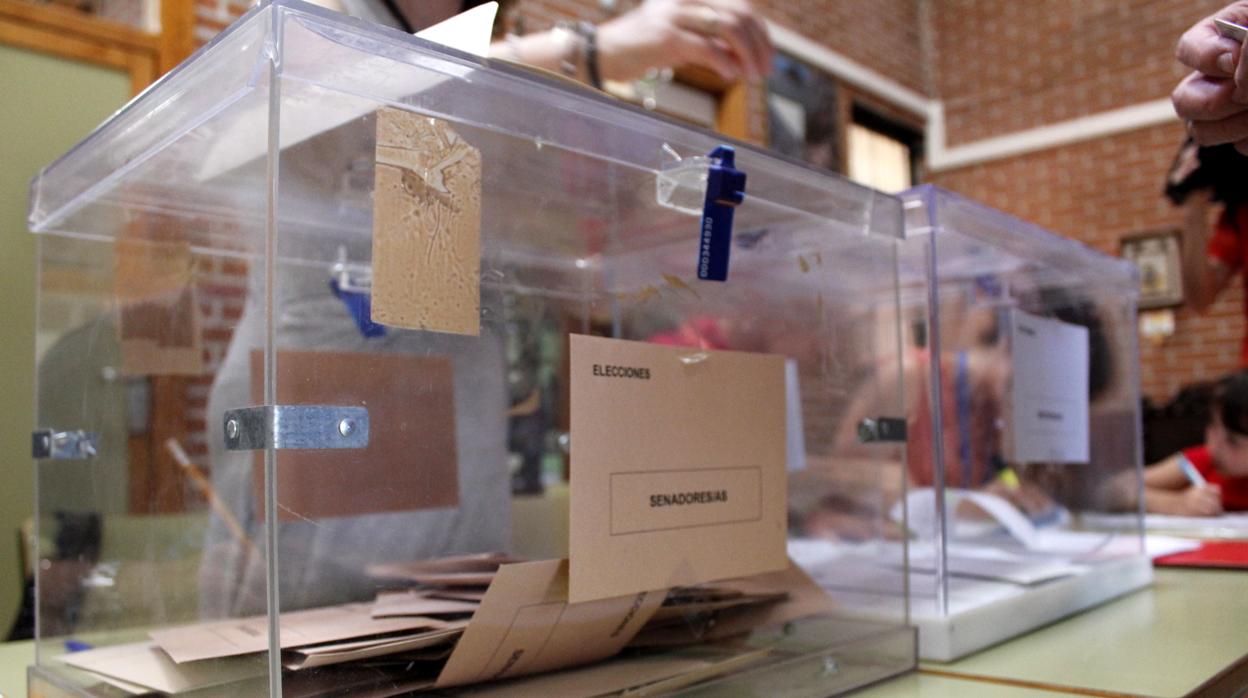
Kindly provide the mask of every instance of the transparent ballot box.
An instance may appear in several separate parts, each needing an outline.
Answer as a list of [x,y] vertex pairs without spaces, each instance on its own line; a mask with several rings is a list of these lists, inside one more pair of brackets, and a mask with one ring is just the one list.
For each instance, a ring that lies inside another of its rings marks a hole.
[[1138,282],[1134,265],[930,185],[903,193],[907,238],[901,254],[902,372],[906,394],[909,584],[911,618],[920,631],[920,656],[937,660],[951,660],[1146,585],[1151,582],[1151,566],[1143,545],[1141,505],[1142,478],[1136,309]]
[[874,378],[901,370],[897,261],[903,229],[901,201],[517,66],[486,60],[297,2],[263,3],[43,171],[32,184],[30,226],[39,236],[37,497],[38,651],[32,679],[68,692],[221,695],[611,695],[641,688],[649,694],[828,696],[912,669],[917,647],[903,595],[862,614],[860,587],[825,588],[789,559],[815,534],[876,552],[870,563],[905,570],[905,546],[895,514],[904,482],[888,445],[864,450],[847,407],[869,391],[880,416],[901,414],[902,395]]

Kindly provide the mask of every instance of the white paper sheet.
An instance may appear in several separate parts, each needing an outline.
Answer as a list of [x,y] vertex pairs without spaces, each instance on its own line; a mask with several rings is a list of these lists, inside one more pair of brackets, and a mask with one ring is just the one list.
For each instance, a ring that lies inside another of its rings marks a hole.
[[1018,463],[1087,463],[1089,459],[1089,416],[1088,412],[1089,344],[1087,328],[1029,314],[1014,308],[1011,312],[1010,330],[1013,365],[1009,435],[1007,439],[1007,460]]

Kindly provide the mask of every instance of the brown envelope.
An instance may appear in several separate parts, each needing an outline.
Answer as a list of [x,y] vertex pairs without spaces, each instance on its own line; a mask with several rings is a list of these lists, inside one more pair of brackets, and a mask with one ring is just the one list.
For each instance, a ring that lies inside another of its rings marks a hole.
[[479,333],[480,307],[481,154],[461,138],[446,122],[402,110],[387,108],[377,111],[373,224],[373,277],[371,312],[374,322],[400,327],[474,335]]
[[785,397],[784,358],[776,355],[705,351],[602,338],[573,335],[570,349],[571,394],[570,601],[577,602],[780,570],[787,564]]
[[[369,408],[369,443],[365,449],[284,450],[277,453],[278,520],[289,521],[398,511],[454,507],[459,502],[452,360],[447,357],[378,353],[291,351],[278,351],[276,395],[278,404],[356,406]],[[251,353],[251,396],[254,405],[263,404],[263,354],[258,350]],[[263,451],[256,452],[253,483],[261,514],[263,509]]]
[[379,593],[373,605],[371,614],[373,618],[404,616],[437,616],[472,613],[478,608],[478,603],[464,601],[432,598],[421,592],[413,590],[386,592]]
[[[283,613],[280,622],[280,647],[286,649],[336,641],[422,629],[445,629],[449,623],[430,618],[414,617],[372,619],[370,603],[350,604]],[[265,651],[269,645],[267,616],[256,616],[150,631],[149,635],[174,661],[180,663],[205,659],[233,656]]]
[[391,655],[450,644],[460,636],[467,621],[451,623],[446,628],[394,638],[346,642],[302,648],[283,652],[283,667],[289,670],[296,670],[333,665]]
[[205,688],[266,675],[268,666],[265,657],[239,657],[179,666],[153,642],[139,642],[98,648],[68,654],[58,658],[64,663],[96,674],[164,693],[176,693]]
[[121,372],[125,375],[198,375],[203,374],[203,345],[200,313],[194,281],[194,260],[188,244],[159,243],[124,238],[116,241],[114,285],[119,309],[117,328],[122,359]]
[[665,591],[649,592],[579,604],[569,604],[567,598],[567,560],[552,560],[506,565],[500,568],[481,605],[473,617],[438,679],[437,687],[445,687],[514,677],[593,662],[616,654],[648,620],[664,599]]

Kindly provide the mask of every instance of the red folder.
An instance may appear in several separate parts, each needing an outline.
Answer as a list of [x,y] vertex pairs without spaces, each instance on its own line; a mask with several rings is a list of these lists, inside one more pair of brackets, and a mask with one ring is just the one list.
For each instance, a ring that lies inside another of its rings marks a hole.
[[1176,553],[1156,558],[1153,563],[1157,566],[1234,569],[1248,569],[1248,540],[1238,540],[1236,541],[1204,541],[1200,548],[1191,551]]

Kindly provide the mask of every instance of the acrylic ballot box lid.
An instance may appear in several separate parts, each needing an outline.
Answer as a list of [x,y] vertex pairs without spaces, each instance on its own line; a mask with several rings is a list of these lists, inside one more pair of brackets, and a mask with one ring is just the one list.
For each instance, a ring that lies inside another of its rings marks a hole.
[[[838,540],[903,574],[907,560],[896,517],[904,484],[894,444],[862,444],[849,404],[867,395],[881,417],[901,413],[902,393],[870,379],[901,367],[897,256],[903,233],[901,200],[518,66],[486,60],[296,1],[263,2],[40,173],[31,185],[29,227],[39,235],[37,462],[38,676],[77,692],[135,691],[313,695],[350,690],[526,690],[572,696],[630,689],[827,696],[913,668],[916,644],[904,594],[857,609],[862,587],[822,587],[786,559],[805,543]],[[709,181],[732,166],[746,176],[744,200],[734,208],[727,282],[698,279],[704,215]]]
[[[943,279],[991,274],[1003,275],[1028,267],[1036,285],[1063,286],[1121,293],[1127,299],[1136,300],[1139,295],[1138,270],[1130,261],[1101,253],[1080,242],[1060,235],[996,209],[933,185],[923,185],[902,193],[906,220],[905,235],[907,239],[936,237],[943,245],[944,258],[936,259]],[[912,269],[910,274],[923,273]]]
[[[920,656],[943,661],[955,658],[1148,584],[1152,571],[1143,546],[1140,494],[1142,481],[1136,306],[1140,288],[1134,265],[940,188],[926,185],[903,193],[908,236],[901,255],[903,321],[908,331],[909,505],[912,618],[920,630]],[[1137,523],[1111,532],[1085,529],[1084,519],[1107,514]]]

